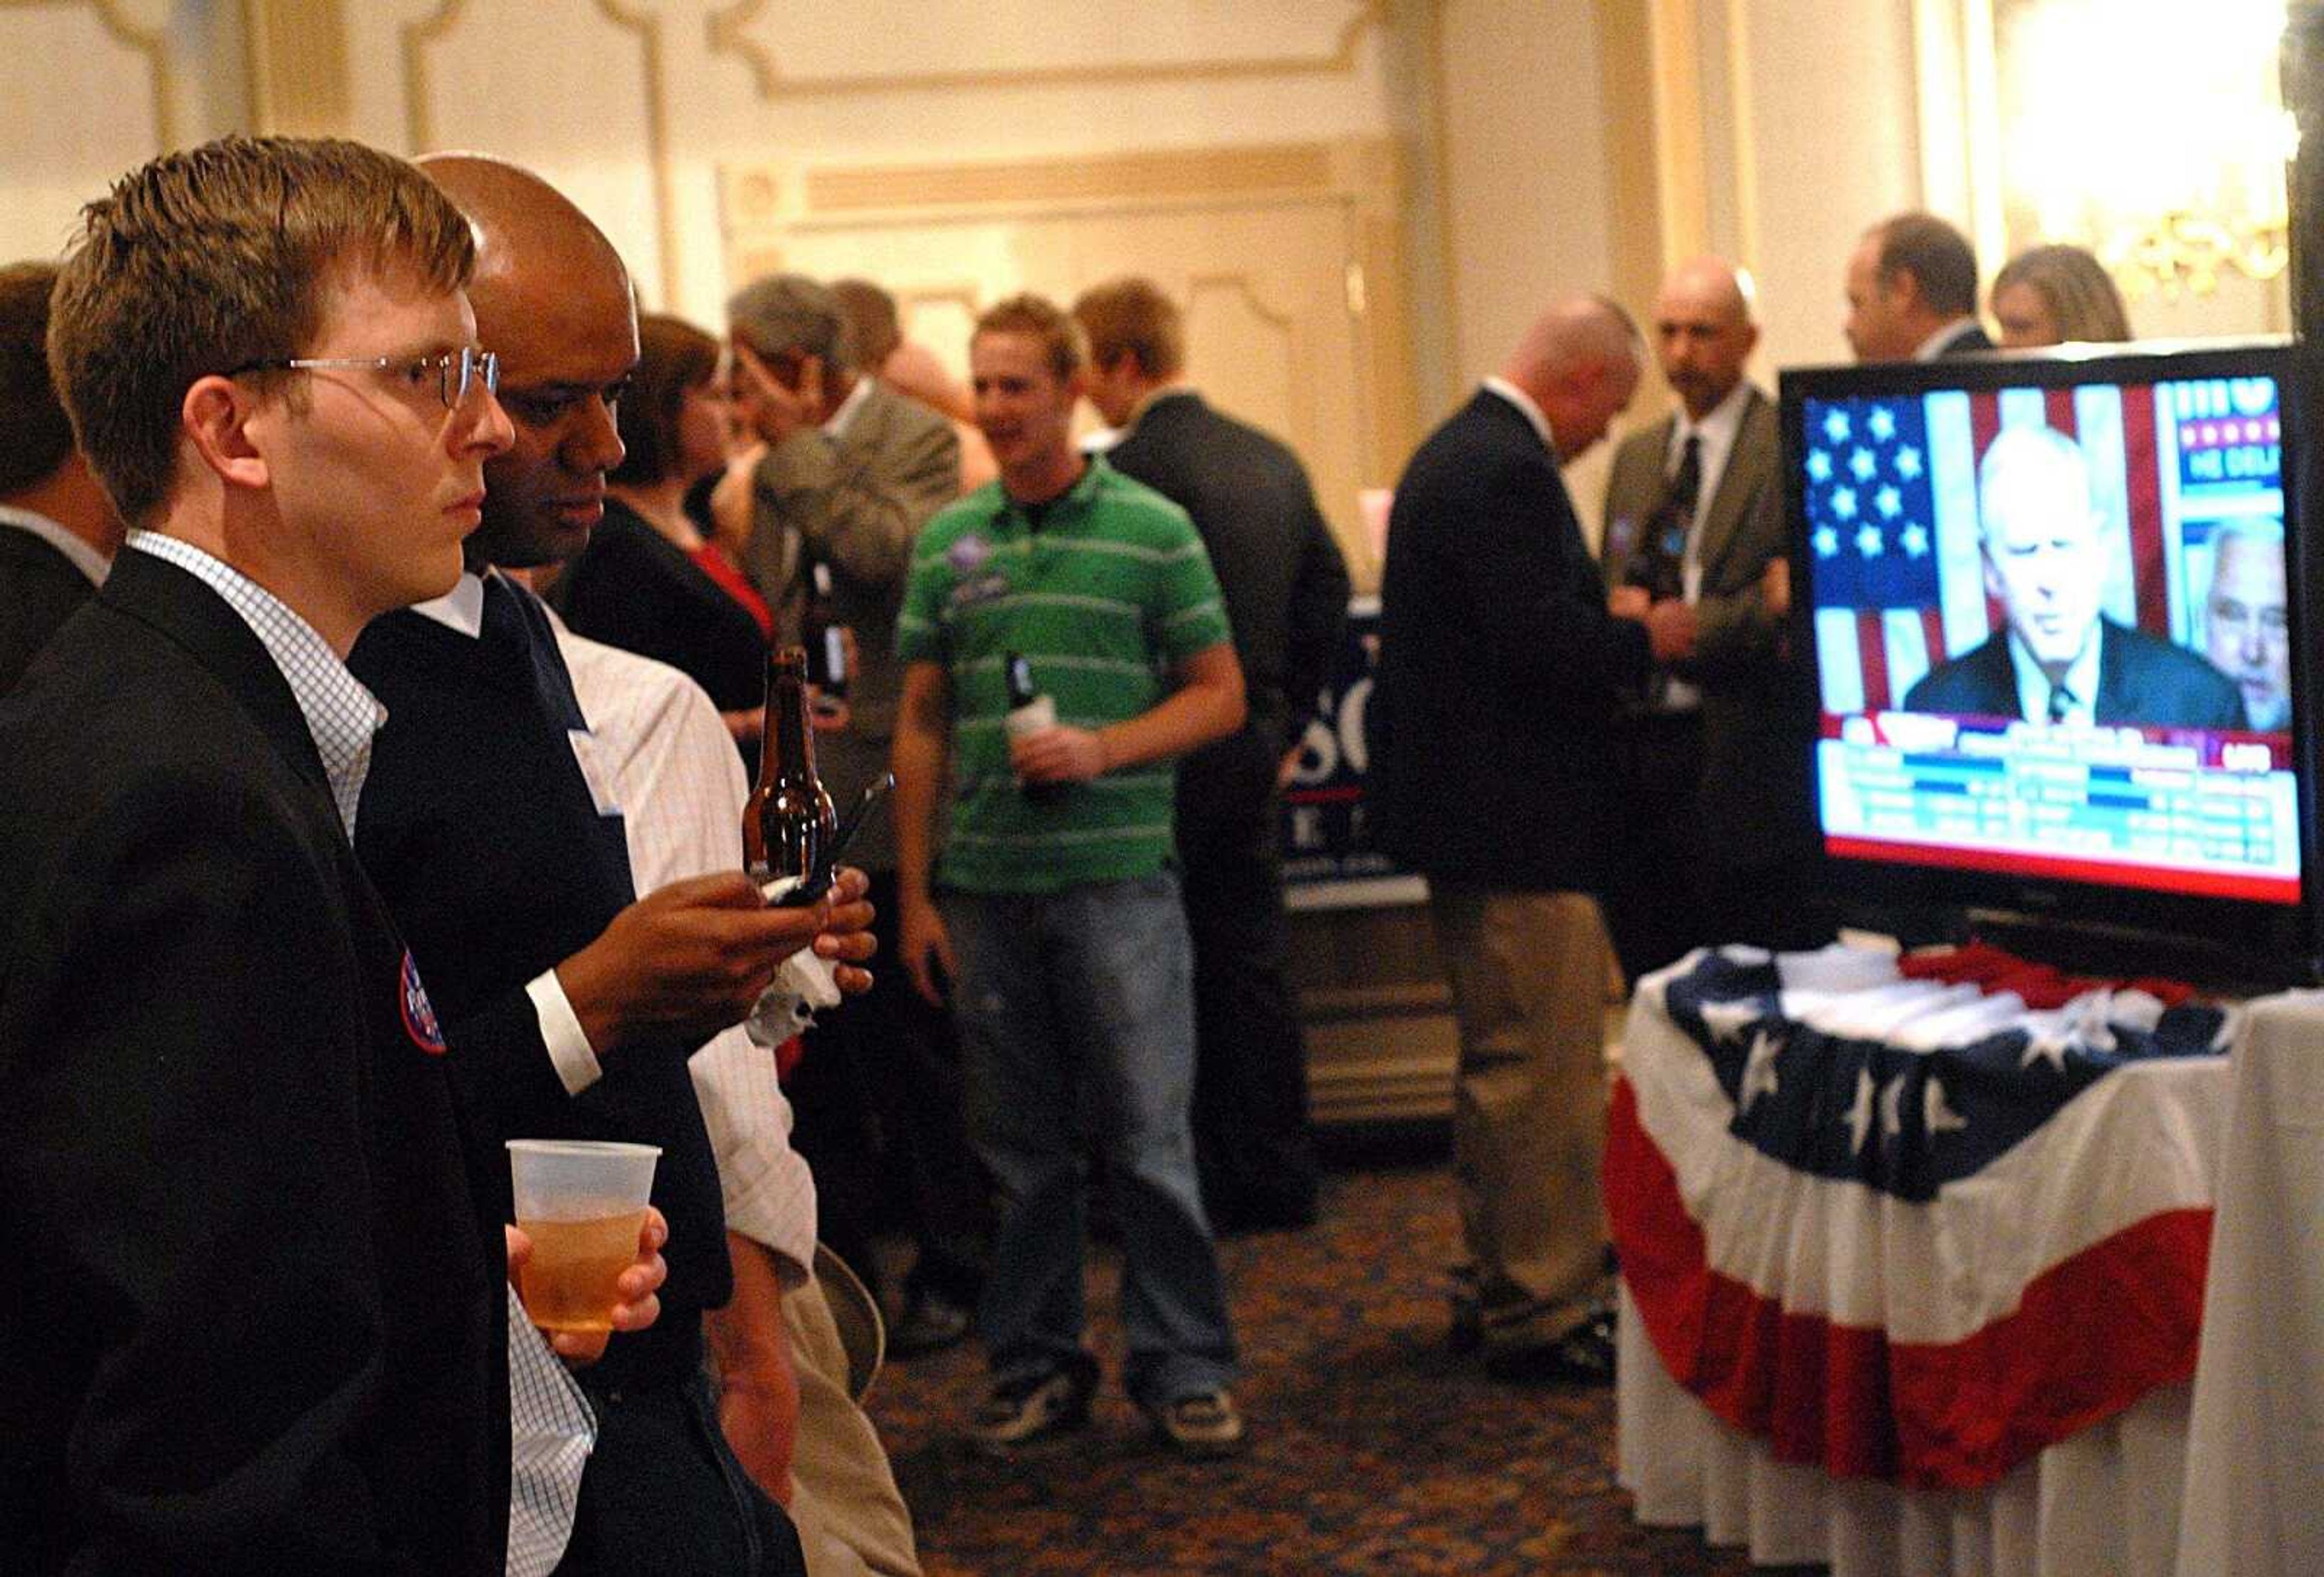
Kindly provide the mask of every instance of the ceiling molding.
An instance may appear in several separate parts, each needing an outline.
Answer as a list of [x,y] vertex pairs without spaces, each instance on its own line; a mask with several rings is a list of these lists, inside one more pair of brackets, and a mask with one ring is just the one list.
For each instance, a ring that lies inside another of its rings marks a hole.
[[770,9],[770,0],[737,0],[736,4],[709,18],[706,25],[711,54],[733,56],[743,63],[762,99],[935,91],[1214,80],[1304,75],[1347,75],[1354,71],[1364,34],[1384,23],[1390,0],[1359,0],[1329,51],[1322,54],[1218,59],[1181,61],[1135,61],[818,77],[788,75],[768,46],[751,30]]

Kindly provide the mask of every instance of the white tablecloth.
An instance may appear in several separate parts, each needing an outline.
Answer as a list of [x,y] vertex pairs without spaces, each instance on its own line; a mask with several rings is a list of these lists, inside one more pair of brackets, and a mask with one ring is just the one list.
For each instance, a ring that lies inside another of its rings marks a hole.
[[2324,1572],[2324,996],[2302,991],[2254,1004],[2236,1054],[2193,1404],[2178,1571],[2180,1577],[2314,1577]]
[[[1820,1467],[1779,1462],[1766,1441],[1729,1425],[1671,1378],[1626,1287],[1621,1308],[1618,1407],[1619,1481],[1635,1495],[1638,1519],[1652,1526],[1700,1526],[1710,1543],[1743,1545],[1759,1564],[1828,1563],[1835,1577],[2209,1577],[2242,1569],[2212,1563],[2179,1566],[2182,1493],[2187,1484],[2190,1387],[2167,1383],[2103,1421],[2059,1441],[1978,1489],[1903,1489],[1876,1479],[1835,1479]],[[2209,1204],[2218,1161],[2230,1072],[2220,1059],[2179,1059],[2140,1064],[2080,1096],[2098,1116],[2088,1143],[2035,1178],[2015,1177],[1994,1230],[2036,1240],[2041,1224],[2093,1189],[2110,1201],[2135,1200],[2167,1167],[2189,1209]],[[1666,1104],[1711,1077],[1667,1014],[1656,991],[1641,991],[1626,1032],[1625,1065],[1643,1112],[1656,1099]],[[2296,1355],[2324,1390],[2324,1339],[2300,1340],[2292,1305],[2304,1305],[2308,1332],[2324,1326],[2324,1268],[2302,1286],[2271,1286],[2263,1317],[2282,1327],[2282,1351],[2251,1383],[2264,1388]],[[2324,1051],[2318,1054],[2303,1117],[2308,1173],[2319,1185],[2299,1231],[2324,1235]],[[2283,1458],[2286,1488],[2307,1468],[2301,1508],[2324,1516],[2324,1450]],[[2310,1446],[2324,1446],[2324,1402],[2293,1419]],[[2251,1569],[2324,1577],[2324,1544],[2301,1564]],[[2277,1217],[2264,1226],[2280,1243],[2300,1236]],[[2105,1340],[2105,1311],[2090,1310],[2090,1340]],[[2324,997],[2310,1001],[2311,1023],[2324,1024]],[[2246,1498],[2259,1491],[2238,1481],[2227,1489]]]
[[1974,1492],[1908,1492],[1875,1482],[1834,1480],[1818,1469],[1777,1462],[1760,1442],[1729,1428],[1668,1377],[1625,1296],[1622,1311],[1618,1401],[1619,1482],[1635,1496],[1637,1518],[1650,1526],[1700,1526],[1710,1544],[1744,1545],[1757,1564],[1829,1563],[1833,1577],[2132,1577],[2169,1572],[2180,1534],[2178,1515],[2189,1404],[2183,1385],[2152,1393],[2130,1411],[2053,1446],[1989,1489]]

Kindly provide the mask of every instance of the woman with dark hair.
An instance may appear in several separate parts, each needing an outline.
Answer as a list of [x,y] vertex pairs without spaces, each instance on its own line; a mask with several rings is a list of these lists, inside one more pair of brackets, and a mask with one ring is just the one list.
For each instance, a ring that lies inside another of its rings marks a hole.
[[2053,244],[2033,248],[2009,262],[1995,279],[1990,299],[2003,348],[2031,348],[2069,342],[2121,342],[2133,338],[2122,298],[2107,271],[2090,253],[2078,246]]
[[716,339],[678,318],[648,314],[640,318],[641,362],[617,411],[625,459],[609,475],[605,512],[585,550],[562,575],[552,597],[575,632],[675,666],[699,683],[742,740],[756,736],[764,684],[768,613],[736,572],[733,587],[705,559],[715,558],[682,506],[689,484],[723,468],[725,420]]

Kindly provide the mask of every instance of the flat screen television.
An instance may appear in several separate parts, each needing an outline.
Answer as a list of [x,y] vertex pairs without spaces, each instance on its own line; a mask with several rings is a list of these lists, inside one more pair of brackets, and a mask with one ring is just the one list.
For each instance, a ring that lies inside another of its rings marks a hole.
[[2319,960],[2315,759],[2317,668],[2306,652],[2316,575],[2296,496],[2300,381],[2289,343],[2085,347],[1911,364],[1803,369],[1781,375],[1781,417],[1792,530],[1795,650],[1808,653],[1816,694],[1815,810],[1831,883],[1858,915],[1955,916],[1980,933],[2158,972],[2195,959],[2246,982],[2315,979]]

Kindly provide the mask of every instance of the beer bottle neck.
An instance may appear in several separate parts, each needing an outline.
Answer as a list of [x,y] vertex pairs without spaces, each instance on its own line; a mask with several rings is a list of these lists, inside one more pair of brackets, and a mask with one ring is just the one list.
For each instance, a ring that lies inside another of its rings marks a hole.
[[760,777],[761,787],[815,788],[818,783],[805,682],[798,663],[770,659]]

